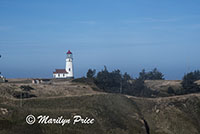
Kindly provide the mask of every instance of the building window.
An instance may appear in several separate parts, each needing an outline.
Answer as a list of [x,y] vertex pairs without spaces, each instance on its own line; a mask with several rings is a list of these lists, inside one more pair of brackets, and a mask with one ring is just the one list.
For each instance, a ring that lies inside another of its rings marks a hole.
[[69,67],[69,72],[71,70]]

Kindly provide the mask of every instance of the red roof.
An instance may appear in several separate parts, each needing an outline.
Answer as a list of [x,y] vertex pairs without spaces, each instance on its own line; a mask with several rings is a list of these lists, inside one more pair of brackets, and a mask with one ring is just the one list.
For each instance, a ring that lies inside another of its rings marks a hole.
[[69,49],[67,53],[68,54],[72,54],[72,53]]
[[58,73],[69,73],[65,71],[67,70],[63,69],[56,69],[56,71],[52,73],[55,73],[53,74]]

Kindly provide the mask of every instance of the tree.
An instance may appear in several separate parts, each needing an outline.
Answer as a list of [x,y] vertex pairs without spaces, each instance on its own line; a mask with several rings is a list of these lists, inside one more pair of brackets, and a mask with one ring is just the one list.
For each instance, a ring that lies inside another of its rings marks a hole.
[[127,83],[128,87],[123,90],[123,93],[126,94],[135,96],[146,97],[152,97],[156,95],[158,93],[155,91],[153,91],[146,86],[143,79],[138,78],[134,80],[133,83]]
[[156,69],[158,68],[154,68],[153,71],[150,72],[151,76],[150,74],[151,78],[149,79],[156,80],[164,80],[164,75],[160,72]]
[[139,79],[146,80],[147,78],[147,72],[146,74],[145,69],[143,69],[139,74]]
[[149,72],[145,72],[145,69],[142,70],[139,74],[139,79],[146,80],[164,80],[164,76],[160,71],[159,72],[157,68],[154,68],[153,70]]
[[120,89],[120,86],[122,78],[120,71],[121,70],[115,70],[111,72],[108,72],[107,68],[105,67],[103,68],[105,69],[97,73],[97,78],[96,76],[95,84],[101,89],[106,92],[109,92],[118,93]]
[[126,72],[125,72],[123,76],[123,78],[126,82],[127,81],[132,79],[130,75]]
[[120,89],[120,93],[124,93],[128,91],[130,88],[131,90],[131,81],[132,79],[130,75],[129,75],[126,71],[122,77],[121,85]]
[[95,73],[96,75],[96,70],[95,69],[91,70],[93,69],[89,69],[87,73],[87,78],[94,78]]
[[194,70],[196,71],[185,74],[183,78],[182,83],[181,82],[184,92],[184,94],[189,93],[200,92],[200,88],[199,88],[198,84],[195,83],[195,81],[200,80],[200,71],[198,70]]
[[106,92],[115,93],[121,93],[135,96],[152,97],[154,94],[155,96],[155,91],[153,91],[147,87],[146,86],[143,79],[138,78],[135,80],[134,81],[128,73],[121,74],[120,70],[115,70],[111,72],[108,71],[106,67],[104,67],[104,69],[102,71],[98,72],[96,77],[95,80],[95,84],[101,89]]

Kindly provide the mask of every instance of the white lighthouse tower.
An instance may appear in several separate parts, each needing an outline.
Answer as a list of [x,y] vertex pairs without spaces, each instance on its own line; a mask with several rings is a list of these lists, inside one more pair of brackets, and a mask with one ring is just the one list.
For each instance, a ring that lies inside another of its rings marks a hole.
[[73,78],[74,77],[73,70],[73,56],[71,51],[69,49],[67,53],[66,64],[66,68],[65,69],[67,73],[67,77],[69,78]]
[[53,71],[53,78],[59,79],[62,78],[74,78],[73,69],[73,59],[72,52],[69,50],[68,49],[66,61],[66,65],[65,69],[56,69],[54,73]]

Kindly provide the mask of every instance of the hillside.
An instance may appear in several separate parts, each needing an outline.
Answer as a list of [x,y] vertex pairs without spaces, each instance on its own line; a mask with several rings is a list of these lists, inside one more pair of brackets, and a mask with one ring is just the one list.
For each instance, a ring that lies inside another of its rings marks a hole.
[[163,91],[167,91],[168,88],[171,87],[176,90],[181,88],[181,80],[145,80],[145,85],[146,83],[147,87],[151,88],[152,90]]
[[200,133],[200,119],[198,118],[200,115],[200,94],[191,94],[187,95],[168,97],[159,98],[151,99],[145,98],[128,97],[131,99],[136,103],[141,111],[141,113],[144,117],[147,122],[148,122],[149,126],[151,129],[150,133],[153,134],[196,134]]
[[91,87],[85,84],[78,83],[80,84],[73,83],[69,81],[62,81],[64,80],[57,81],[53,80],[47,83],[37,84],[32,84],[30,79],[9,79],[9,83],[0,83],[0,93],[1,95],[4,94],[4,97],[9,97],[13,98],[12,94],[16,93],[24,92],[28,92],[22,88],[23,86],[27,87],[32,88],[28,93],[33,94],[38,97],[47,97],[66,96],[72,96],[76,95],[76,96],[80,95],[95,94],[99,93],[100,92],[93,91]]
[[[88,85],[77,83],[73,83],[70,81],[59,81],[46,84],[32,84],[26,80],[20,81],[13,81],[10,83],[0,83],[0,134],[39,134],[37,133],[46,134],[63,134],[61,133],[80,134],[200,134],[200,119],[198,118],[200,115],[200,94],[192,94],[180,96],[157,98],[145,98],[135,97],[117,94],[109,94],[95,91]],[[67,124],[63,126],[54,124],[47,124],[49,125],[40,124],[28,125],[25,121],[26,115],[33,114],[34,116],[43,115],[48,115],[55,118],[62,115],[66,118],[71,118],[75,115],[80,115],[84,117],[95,118],[95,123],[91,125],[79,124],[75,125]],[[32,88],[28,93],[36,95],[35,97],[23,99],[18,99],[12,95],[15,91],[22,92],[26,92],[20,87],[25,85]]]

